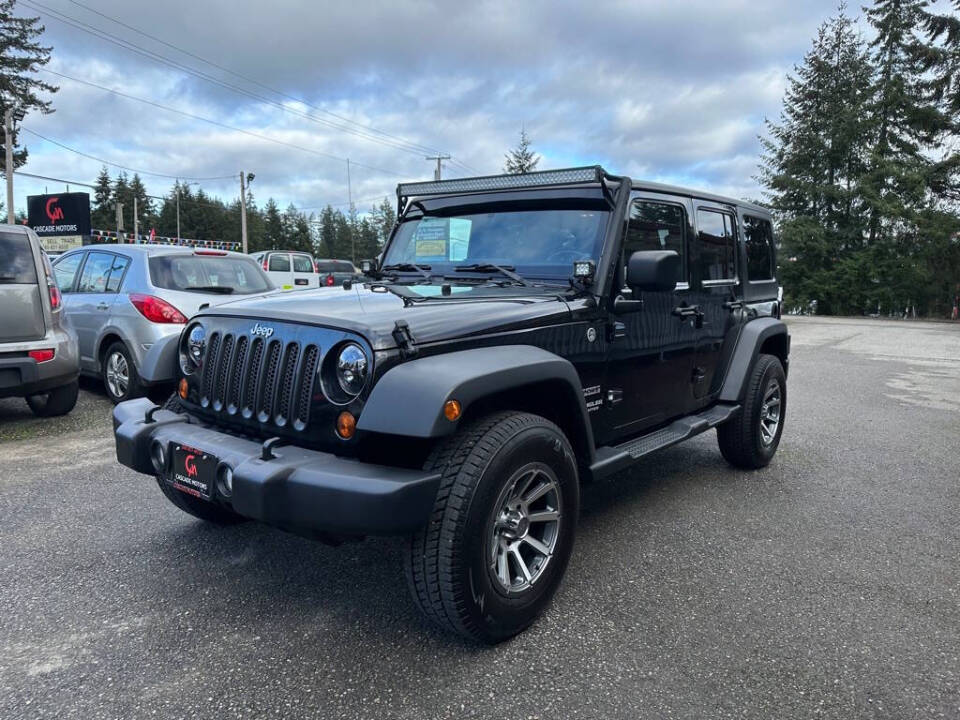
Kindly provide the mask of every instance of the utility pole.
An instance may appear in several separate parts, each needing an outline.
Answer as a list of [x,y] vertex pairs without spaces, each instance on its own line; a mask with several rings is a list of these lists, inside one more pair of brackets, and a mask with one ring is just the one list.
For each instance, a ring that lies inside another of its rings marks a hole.
[[424,159],[431,160],[436,160],[436,168],[434,174],[434,181],[441,181],[441,171],[442,167],[441,162],[444,160],[452,159],[450,155],[439,155],[435,156],[428,156]]
[[180,184],[178,178],[175,185],[176,191],[176,233],[178,245],[180,240]]
[[[124,231],[123,220],[123,204],[118,202],[115,203],[117,234],[118,232],[118,236]],[[120,238],[118,237],[118,241]]]
[[[245,183],[246,179],[245,171],[240,171],[240,181],[241,221],[241,228],[242,250],[244,254],[248,254],[247,222],[246,209],[246,187]],[[253,179],[252,173],[250,179]]]
[[133,213],[134,233],[135,243],[138,244],[140,243],[139,231],[138,214],[138,206],[137,199],[135,196],[133,199]]
[[7,221],[10,225],[15,223],[13,184],[13,155],[12,142],[13,138],[12,121],[12,109],[8,108],[5,113],[4,121],[5,143],[5,170],[6,174],[7,208],[8,212]]
[[[348,157],[346,161],[347,167],[348,193],[349,209],[349,216],[352,224],[354,216],[354,208],[352,198],[352,188],[350,168],[350,161]],[[356,251],[355,247],[356,243],[356,228],[351,225],[350,229],[351,245],[351,262],[356,263]]]

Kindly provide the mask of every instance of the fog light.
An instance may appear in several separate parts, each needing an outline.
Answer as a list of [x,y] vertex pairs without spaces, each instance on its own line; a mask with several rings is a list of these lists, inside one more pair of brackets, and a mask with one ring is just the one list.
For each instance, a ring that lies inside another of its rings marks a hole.
[[447,400],[443,408],[445,418],[452,422],[457,420],[461,415],[462,411],[462,407],[460,402],[456,400]]
[[181,378],[178,385],[178,393],[181,398],[186,400],[188,392],[188,384],[186,378]]
[[154,440],[151,446],[150,454],[152,463],[157,474],[163,475],[166,470],[166,450],[162,442],[158,440]]
[[339,436],[344,439],[350,439],[354,435],[356,428],[356,419],[351,413],[344,411],[337,417],[336,431]]
[[227,464],[223,464],[219,467],[217,476],[218,484],[218,489],[221,495],[225,497],[231,497],[233,490],[233,473],[231,468]]

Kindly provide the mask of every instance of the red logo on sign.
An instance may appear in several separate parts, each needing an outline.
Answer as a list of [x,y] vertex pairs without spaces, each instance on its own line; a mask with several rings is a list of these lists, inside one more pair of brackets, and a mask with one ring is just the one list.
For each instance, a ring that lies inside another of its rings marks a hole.
[[184,460],[184,466],[188,476],[193,477],[197,476],[197,468],[195,462],[194,464],[195,455],[189,453]]
[[45,211],[51,223],[55,223],[59,220],[63,220],[64,216],[62,209],[57,205],[59,198],[57,197],[51,197],[46,201]]

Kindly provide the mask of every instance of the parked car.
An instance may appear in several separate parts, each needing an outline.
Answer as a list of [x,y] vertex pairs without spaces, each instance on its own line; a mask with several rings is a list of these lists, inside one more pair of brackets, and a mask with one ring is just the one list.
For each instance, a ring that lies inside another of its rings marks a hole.
[[320,284],[328,286],[339,285],[348,280],[353,281],[358,278],[359,272],[352,262],[347,260],[325,259],[318,259],[315,261],[320,280]]
[[41,417],[62,415],[71,412],[77,401],[79,368],[76,336],[64,326],[62,297],[55,281],[52,266],[33,230],[21,225],[0,225],[0,361],[0,397],[24,397],[32,412]]
[[650,453],[716,428],[720,452],[732,466],[748,469],[762,468],[774,458],[785,423],[789,337],[778,306],[773,223],[764,207],[705,192],[633,180],[594,167],[507,176],[399,185],[398,222],[368,283],[235,302],[202,310],[171,343],[181,381],[163,409],[145,399],[119,404],[113,412],[118,461],[155,479],[164,495],[182,511],[218,524],[249,517],[295,532],[334,541],[371,534],[406,534],[405,571],[415,602],[427,617],[448,630],[486,642],[498,642],[523,630],[541,614],[560,583],[573,548],[581,482],[597,481],[628,468]]
[[78,339],[81,372],[101,377],[110,400],[117,402],[141,396],[149,386],[172,381],[173,375],[144,371],[144,361],[160,339],[178,335],[189,318],[202,307],[222,303],[238,296],[264,293],[274,289],[272,282],[253,259],[241,253],[154,245],[90,245],[67,252],[57,258],[53,266],[57,282],[63,294],[64,312]]
[[310,254],[299,252],[275,251],[262,251],[251,255],[258,262],[277,287],[283,290],[295,290],[315,288],[319,286],[319,281],[314,260]]

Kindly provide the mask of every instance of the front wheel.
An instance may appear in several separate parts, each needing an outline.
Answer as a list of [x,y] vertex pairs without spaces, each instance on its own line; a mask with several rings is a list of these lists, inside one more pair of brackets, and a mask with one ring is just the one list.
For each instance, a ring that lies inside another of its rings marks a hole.
[[746,469],[759,469],[769,464],[777,450],[784,427],[787,395],[785,374],[780,359],[772,355],[760,354],[749,377],[742,409],[737,416],[717,427],[718,444],[724,458],[732,465]]
[[512,637],[533,623],[548,605],[563,576],[572,551],[580,498],[577,466],[571,446],[560,429],[542,417],[526,413],[512,412],[490,415],[465,428],[433,451],[425,466],[442,474],[434,509],[428,524],[409,540],[404,566],[411,592],[421,611],[439,626],[471,639],[494,643]]

